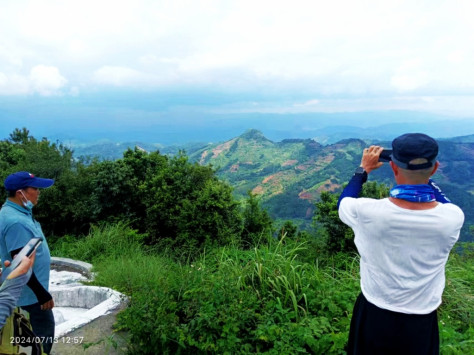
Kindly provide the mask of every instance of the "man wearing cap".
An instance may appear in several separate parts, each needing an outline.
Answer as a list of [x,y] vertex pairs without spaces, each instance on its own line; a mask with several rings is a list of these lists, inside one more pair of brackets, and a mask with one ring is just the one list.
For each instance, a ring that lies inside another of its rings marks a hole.
[[464,215],[460,208],[451,203],[430,178],[436,171],[439,165],[436,159],[438,152],[438,143],[432,138],[422,133],[409,133],[393,139],[390,165],[397,185],[391,189],[389,198],[381,199],[357,198],[370,172],[384,165],[379,160],[383,147],[373,146],[364,150],[360,166],[342,193],[338,202],[339,218],[354,230],[356,248],[360,255],[361,292],[355,303],[349,335],[348,354],[439,354],[439,337],[437,314],[445,284],[445,267],[450,251],[457,240],[464,220]]
[[[32,209],[38,202],[40,194],[40,188],[46,188],[52,186],[55,180],[39,178],[27,172],[22,171],[10,175],[5,179],[4,186],[7,191],[8,197],[0,211],[0,256],[3,261],[11,261],[16,254],[26,245],[31,238],[40,237],[43,241],[36,251],[36,258],[31,276],[17,304],[29,313],[33,330],[37,336],[43,340],[43,349],[46,354],[50,353],[54,337],[54,318],[52,310],[54,302],[49,292],[50,254],[49,248],[39,223],[33,218]],[[4,279],[8,276],[8,268],[3,276]]]

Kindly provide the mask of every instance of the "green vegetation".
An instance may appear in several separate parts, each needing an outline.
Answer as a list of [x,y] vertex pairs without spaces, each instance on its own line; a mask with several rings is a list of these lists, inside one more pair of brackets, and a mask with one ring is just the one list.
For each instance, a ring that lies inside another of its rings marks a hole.
[[[353,304],[359,292],[359,260],[353,248],[351,231],[338,220],[336,212],[337,195],[323,191],[312,215],[313,229],[303,231],[299,229],[299,221],[273,221],[262,205],[263,199],[249,192],[243,201],[236,200],[229,184],[219,179],[214,169],[191,162],[182,152],[173,157],[129,149],[116,161],[72,160],[72,153],[60,144],[34,138],[24,129],[13,132],[9,139],[0,142],[0,179],[17,170],[31,171],[39,176],[56,178],[54,186],[43,191],[35,213],[48,237],[53,255],[74,258],[92,263],[97,276],[93,284],[114,288],[130,297],[130,304],[119,316],[116,327],[129,333],[128,348],[130,354],[181,354],[193,353],[344,354]],[[439,315],[442,354],[465,354],[474,352],[474,301],[473,297],[474,245],[464,244],[460,253],[453,253],[448,261],[446,289]],[[387,194],[387,186],[371,182],[365,185],[363,195],[380,198]],[[351,141],[347,152],[333,146],[331,153],[350,162],[361,143]],[[332,168],[318,176],[330,182],[336,171]],[[245,139],[260,139],[256,132],[249,132]],[[281,144],[307,144],[298,140]],[[313,146],[311,152],[315,152],[321,147]]]
[[125,151],[123,158],[113,161],[73,161],[72,152],[57,144],[51,143],[45,139],[38,141],[24,129],[15,131],[8,140],[0,141],[0,176],[1,180],[14,171],[24,170],[32,172],[39,176],[56,179],[53,187],[43,190],[35,216],[41,223],[46,234],[56,237],[67,235],[81,236],[89,232],[91,224],[110,223],[124,221],[144,235],[148,245],[162,245],[180,251],[184,258],[191,254],[197,254],[206,248],[225,245],[239,237],[245,221],[242,217],[241,204],[233,199],[231,186],[217,178],[211,167],[190,163],[185,155],[179,154],[170,158],[157,152],[147,153],[138,149]]
[[[278,241],[272,238],[261,240],[259,246],[249,250],[233,246],[215,248],[188,262],[178,262],[166,251],[151,250],[141,243],[142,238],[133,230],[121,224],[92,229],[87,237],[75,243],[70,240],[55,243],[53,250],[56,255],[71,257],[92,262],[98,275],[93,284],[115,288],[131,297],[130,306],[119,315],[117,330],[127,330],[130,336],[129,349],[130,354],[221,353],[243,354],[254,353],[283,354],[305,353],[322,354],[343,354],[348,334],[353,303],[359,292],[358,258],[355,254],[345,253],[317,256],[309,240],[291,240],[285,237]],[[474,317],[473,280],[474,270],[473,245],[462,255],[452,254],[447,266],[447,283],[439,318],[442,354],[469,354],[474,350]]]
[[[281,220],[296,219],[303,221],[306,227],[310,226],[315,209],[313,204],[320,200],[322,191],[340,192],[344,183],[348,181],[353,172],[359,164],[362,150],[371,143],[356,139],[347,139],[334,144],[324,146],[310,139],[288,139],[281,142],[273,142],[265,138],[260,131],[250,130],[240,136],[226,142],[189,150],[189,160],[218,167],[217,176],[234,186],[234,193],[237,198],[245,198],[248,190],[251,190],[261,198],[261,204],[269,213],[272,218]],[[474,241],[468,227],[474,223],[474,145],[468,136],[464,139],[440,140],[440,168],[434,177],[451,200],[462,208],[466,217],[466,222],[461,234],[462,241]],[[371,173],[370,179],[390,186],[393,182],[392,171],[386,163],[383,167]],[[376,142],[385,147],[390,147],[392,142]]]

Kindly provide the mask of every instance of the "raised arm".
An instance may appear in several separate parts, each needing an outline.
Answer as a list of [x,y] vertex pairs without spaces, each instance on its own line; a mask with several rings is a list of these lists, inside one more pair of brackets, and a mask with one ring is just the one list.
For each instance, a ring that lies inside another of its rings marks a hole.
[[358,197],[362,189],[362,185],[367,181],[368,175],[370,172],[378,168],[384,164],[378,161],[383,148],[379,146],[371,146],[368,148],[364,149],[360,165],[346,187],[344,189],[339,198],[337,205],[338,209],[343,198],[348,197]]

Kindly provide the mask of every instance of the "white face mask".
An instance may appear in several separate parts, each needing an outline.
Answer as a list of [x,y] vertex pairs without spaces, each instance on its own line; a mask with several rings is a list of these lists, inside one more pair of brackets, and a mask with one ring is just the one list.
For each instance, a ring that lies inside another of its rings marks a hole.
[[19,190],[22,195],[26,201],[22,201],[23,206],[27,209],[31,211],[34,206],[34,205],[31,201],[27,199],[22,190]]

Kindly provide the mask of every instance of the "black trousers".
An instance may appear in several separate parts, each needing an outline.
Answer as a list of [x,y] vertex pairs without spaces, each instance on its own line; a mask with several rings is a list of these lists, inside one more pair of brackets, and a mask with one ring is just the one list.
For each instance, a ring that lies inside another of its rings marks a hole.
[[347,353],[350,355],[401,355],[439,355],[439,331],[436,310],[426,315],[407,314],[395,312],[379,308],[367,301],[362,292],[358,297],[354,306],[353,314],[351,322]]

